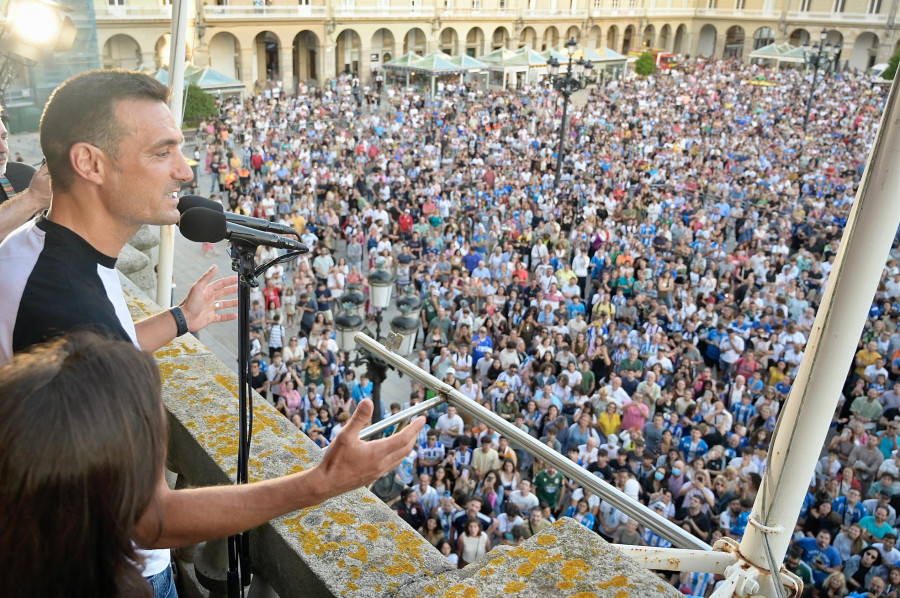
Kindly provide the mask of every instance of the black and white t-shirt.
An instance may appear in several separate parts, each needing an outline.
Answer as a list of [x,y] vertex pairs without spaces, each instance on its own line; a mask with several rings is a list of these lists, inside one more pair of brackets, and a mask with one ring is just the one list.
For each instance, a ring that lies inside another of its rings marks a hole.
[[[115,268],[116,258],[104,255],[71,230],[40,216],[16,229],[0,245],[0,279],[4,282],[0,297],[0,367],[10,362],[14,353],[25,350],[29,347],[75,329],[89,329],[138,345],[136,333]],[[143,575],[148,577],[161,572],[169,565],[170,556],[167,550],[140,551],[144,558]]]
[[74,329],[92,329],[110,336],[137,343],[136,335],[115,268],[116,259],[102,254],[75,233],[40,216],[16,230],[0,245],[0,276],[5,290],[0,295],[0,364],[9,363],[14,353]]

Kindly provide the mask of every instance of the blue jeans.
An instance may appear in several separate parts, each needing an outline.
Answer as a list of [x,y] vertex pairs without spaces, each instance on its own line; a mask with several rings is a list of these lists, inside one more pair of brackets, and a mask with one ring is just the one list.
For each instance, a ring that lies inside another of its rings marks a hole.
[[153,590],[155,598],[178,598],[177,592],[174,581],[171,565],[163,571],[146,579],[150,584]]

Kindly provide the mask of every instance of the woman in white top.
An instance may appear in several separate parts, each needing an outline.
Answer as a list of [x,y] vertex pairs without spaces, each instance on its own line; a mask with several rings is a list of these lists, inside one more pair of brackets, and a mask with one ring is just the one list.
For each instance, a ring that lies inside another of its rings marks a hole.
[[482,530],[480,521],[477,519],[469,519],[466,524],[464,533],[460,535],[457,541],[457,553],[459,556],[458,568],[463,568],[468,564],[473,562],[490,550],[491,546],[486,533]]

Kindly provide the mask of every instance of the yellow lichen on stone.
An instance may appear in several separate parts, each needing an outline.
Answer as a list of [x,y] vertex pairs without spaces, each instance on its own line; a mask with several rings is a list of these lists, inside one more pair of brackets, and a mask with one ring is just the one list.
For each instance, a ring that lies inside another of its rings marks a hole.
[[341,525],[350,525],[356,523],[356,516],[350,513],[345,512],[341,511],[335,511],[333,510],[328,512],[325,514],[337,523]]
[[221,386],[230,391],[234,398],[238,398],[239,394],[237,379],[233,374],[231,375],[217,374],[214,378]]
[[353,558],[360,561],[364,563],[367,562],[368,557],[368,553],[366,548],[361,544],[357,542],[345,542],[341,542],[342,546],[348,547],[355,546],[356,550],[347,553],[347,557]]
[[376,499],[368,496],[364,496],[360,499],[363,503],[372,504],[380,502]]
[[436,587],[432,585],[428,585],[430,586],[426,586],[423,590],[425,594],[432,595],[436,594],[438,591]]
[[576,579],[582,579],[585,571],[589,570],[589,566],[581,559],[573,559],[565,562],[561,570],[562,577],[567,580]]
[[494,573],[495,569],[491,567],[488,567],[484,568],[479,571],[479,575],[486,577]]
[[379,537],[380,533],[376,525],[370,524],[362,524],[357,527],[357,529],[367,540],[371,542],[375,542]]
[[456,584],[448,589],[444,596],[446,598],[479,598],[479,596],[477,588],[463,584]]
[[558,583],[557,584],[557,588],[561,590],[567,590],[572,589],[575,585],[573,581],[562,581]]
[[614,596],[614,598],[628,598],[630,593],[625,590],[618,590]]
[[596,598],[596,594],[592,592],[583,591],[568,597],[566,598]]
[[599,589],[604,589],[615,587],[619,588],[627,586],[632,587],[628,583],[627,578],[623,575],[615,575],[606,582],[602,582],[595,584]]
[[356,583],[351,580],[346,581],[346,586],[350,591],[355,591],[359,589],[359,587]]
[[502,556],[497,556],[499,557],[492,558],[489,562],[490,565],[494,566],[498,566],[504,563],[506,559]]
[[362,576],[362,571],[360,567],[353,565],[348,568],[348,572],[352,579],[358,579]]
[[538,545],[544,546],[554,545],[557,541],[555,536],[551,535],[543,535],[538,537],[536,541]]
[[511,581],[505,586],[504,591],[507,593],[515,593],[519,592],[523,590],[527,587],[527,583],[520,581]]

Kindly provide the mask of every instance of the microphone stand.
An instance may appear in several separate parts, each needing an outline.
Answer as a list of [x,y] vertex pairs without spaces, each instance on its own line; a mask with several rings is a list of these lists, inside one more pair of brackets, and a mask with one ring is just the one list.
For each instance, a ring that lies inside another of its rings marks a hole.
[[[255,255],[258,245],[232,239],[231,244],[232,269],[238,274],[238,323],[239,427],[237,466],[237,484],[249,483],[248,474],[249,454],[252,437],[253,415],[252,390],[250,376],[250,289],[258,286],[257,277],[275,263],[290,261],[304,252],[298,251],[289,252],[264,264],[258,268],[255,267]],[[249,530],[227,538],[228,559],[227,588],[229,598],[240,598],[243,594],[243,588],[250,585],[251,577],[251,568]]]

